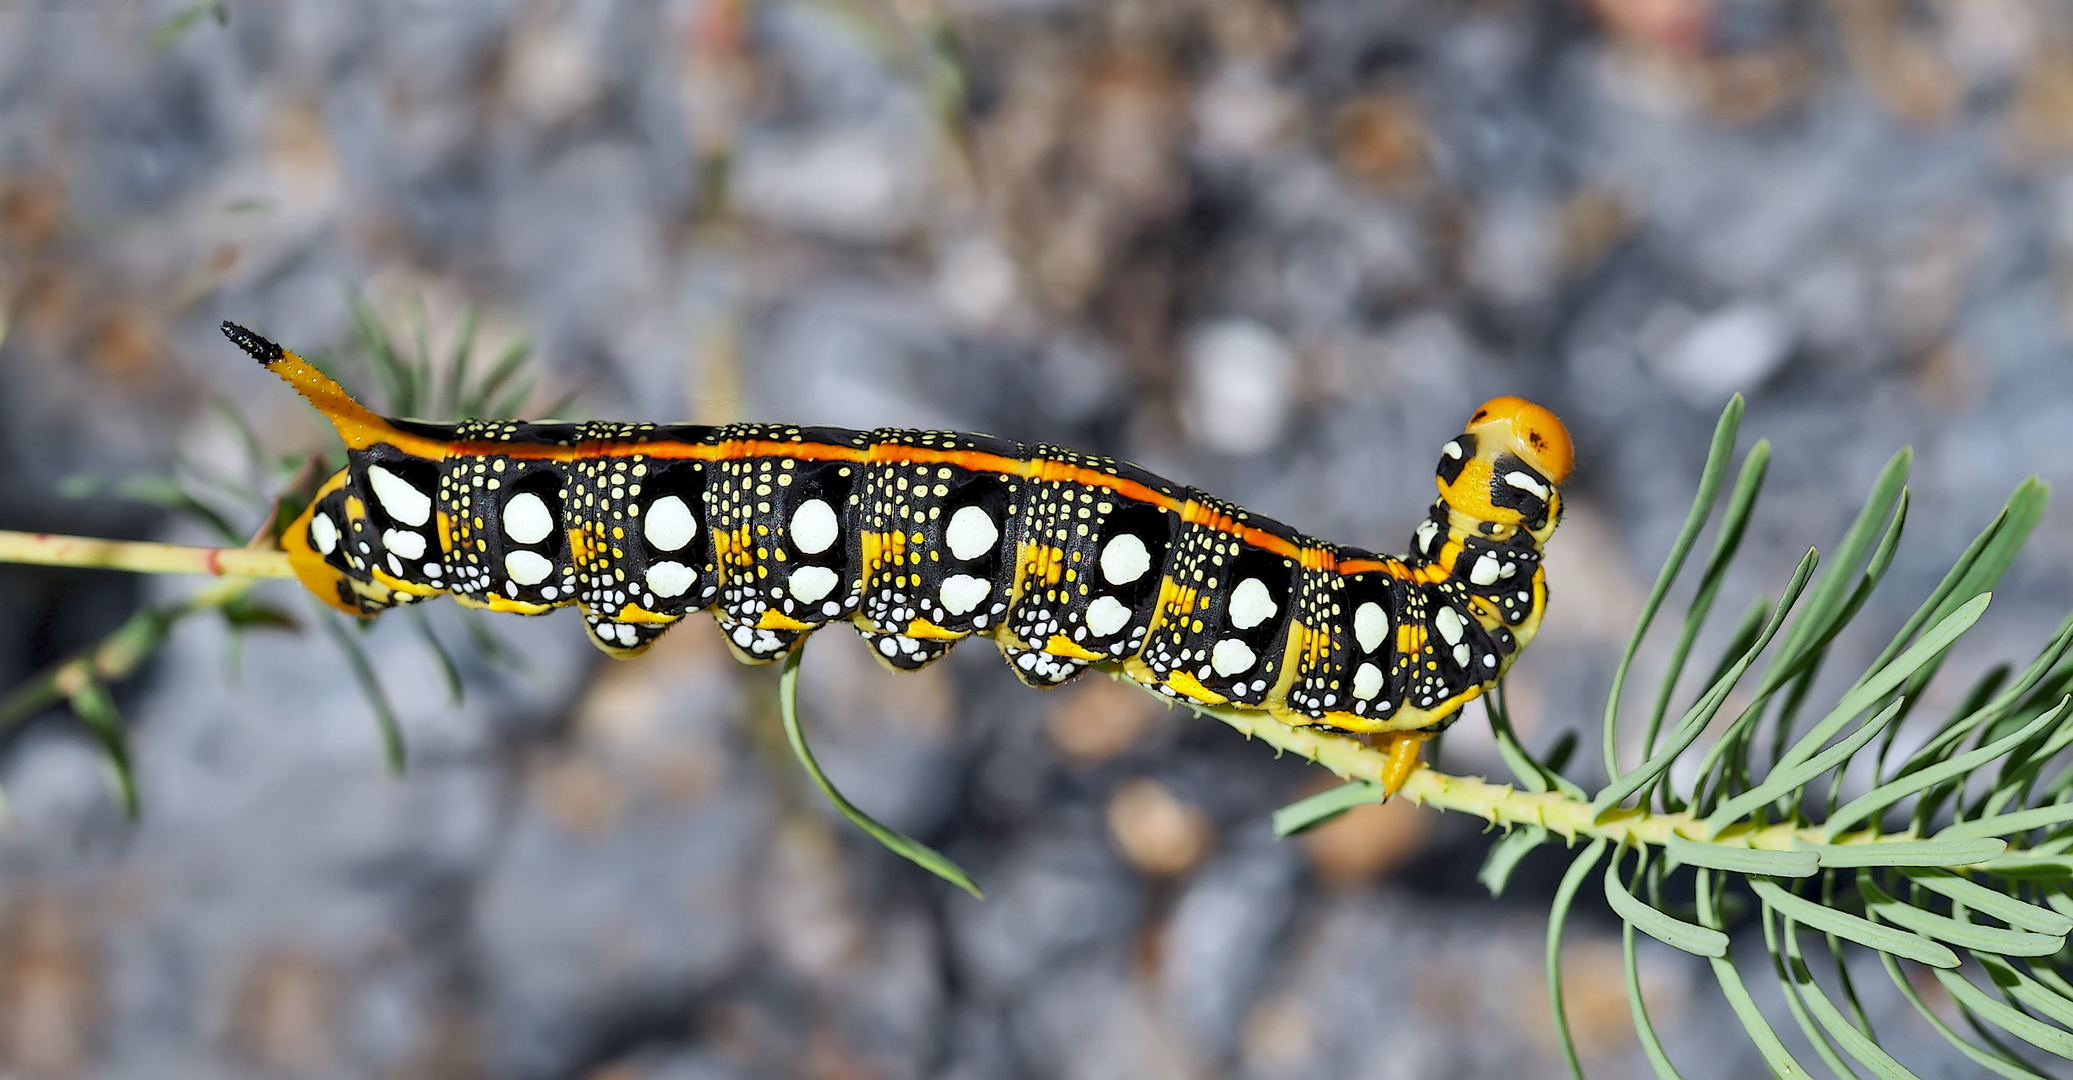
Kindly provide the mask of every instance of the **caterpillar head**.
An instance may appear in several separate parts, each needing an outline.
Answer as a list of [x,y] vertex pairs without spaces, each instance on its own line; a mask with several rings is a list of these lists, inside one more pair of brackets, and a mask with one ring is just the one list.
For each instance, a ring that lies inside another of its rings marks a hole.
[[1524,528],[1543,539],[1559,515],[1560,499],[1555,487],[1565,480],[1575,462],[1573,444],[1565,426],[1549,410],[1520,398],[1507,396],[1489,400],[1472,415],[1463,434],[1444,446],[1435,477],[1440,494],[1451,510],[1481,522]]

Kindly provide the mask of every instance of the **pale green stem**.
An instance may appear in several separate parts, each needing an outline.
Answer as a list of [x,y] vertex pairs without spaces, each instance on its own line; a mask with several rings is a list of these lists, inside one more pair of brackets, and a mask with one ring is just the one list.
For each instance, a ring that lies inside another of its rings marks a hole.
[[[1423,766],[1412,773],[1397,794],[1405,800],[1442,810],[1466,813],[1503,826],[1539,826],[1570,840],[1604,838],[1620,844],[1665,846],[1672,836],[1729,847],[1779,851],[1793,850],[1794,840],[1835,845],[1893,842],[1920,839],[1912,834],[1861,830],[1829,839],[1816,827],[1730,825],[1715,833],[1689,813],[1653,813],[1640,809],[1616,808],[1597,815],[1589,803],[1551,792],[1524,791],[1476,777],[1456,776]],[[1219,720],[1250,737],[1323,766],[1344,779],[1380,783],[1387,765],[1387,754],[1349,736],[1283,724],[1265,712],[1192,705],[1197,713]]]
[[267,549],[195,547],[148,542],[135,542],[0,530],[0,562],[111,569],[148,573],[180,573],[230,577],[294,578],[285,551]]

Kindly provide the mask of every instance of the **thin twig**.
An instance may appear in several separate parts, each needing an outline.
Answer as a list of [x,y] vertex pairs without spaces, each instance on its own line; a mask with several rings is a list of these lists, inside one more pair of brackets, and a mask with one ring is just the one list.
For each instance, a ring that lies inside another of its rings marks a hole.
[[[1537,826],[1567,838],[1601,838],[1628,845],[1667,845],[1673,836],[1728,847],[1773,851],[1793,851],[1795,840],[1836,845],[1889,843],[1922,839],[1910,833],[1881,833],[1869,828],[1827,839],[1820,827],[1795,828],[1790,823],[1754,829],[1746,824],[1729,825],[1716,833],[1689,813],[1652,813],[1630,808],[1614,808],[1598,814],[1588,801],[1570,798],[1558,792],[1524,791],[1476,777],[1450,775],[1425,766],[1414,771],[1397,794],[1404,799],[1441,810],[1468,813],[1500,826]],[[1216,719],[1250,737],[1323,766],[1344,779],[1380,783],[1387,767],[1388,754],[1348,736],[1287,725],[1263,712],[1192,706],[1198,714]]]
[[0,530],[0,562],[110,569],[148,573],[177,573],[229,577],[294,578],[285,552],[267,549],[198,547]]

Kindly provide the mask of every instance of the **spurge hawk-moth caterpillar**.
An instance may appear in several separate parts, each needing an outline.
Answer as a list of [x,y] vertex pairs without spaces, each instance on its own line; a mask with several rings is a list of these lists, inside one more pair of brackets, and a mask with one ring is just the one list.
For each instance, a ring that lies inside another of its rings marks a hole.
[[1535,634],[1547,601],[1541,548],[1556,525],[1574,452],[1566,429],[1549,410],[1512,396],[1487,401],[1440,451],[1437,499],[1404,559],[1331,544],[1115,459],[963,432],[731,424],[723,426],[482,420],[440,424],[376,416],[303,358],[229,322],[226,336],[304,395],[340,432],[349,459],[286,529],[282,541],[300,581],[330,606],[360,617],[446,593],[465,605],[530,615],[573,604],[583,609],[592,643],[616,658],[634,657],[685,615],[710,608],[738,659],[769,663],[830,622],[852,622],[887,666],[917,670],[971,634],[991,636],[1027,685],[1056,687],[1098,664],[1176,700],[1267,711],[1284,723],[1390,735],[1393,781],[1409,774],[1423,740],[1498,679]]

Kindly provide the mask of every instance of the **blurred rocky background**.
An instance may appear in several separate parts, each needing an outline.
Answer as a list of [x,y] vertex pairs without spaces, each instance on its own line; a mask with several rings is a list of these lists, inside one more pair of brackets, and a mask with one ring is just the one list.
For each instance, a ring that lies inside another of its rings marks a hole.
[[[232,411],[275,453],[319,442],[321,423],[214,331],[224,317],[350,361],[353,296],[442,352],[475,306],[485,348],[534,341],[543,403],[573,392],[578,416],[956,427],[1119,454],[1330,539],[1400,550],[1429,500],[1436,448],[1484,396],[1519,392],[1555,407],[1581,447],[1568,517],[1550,552],[1554,613],[1510,685],[1529,742],[1594,728],[1613,659],[1686,507],[1713,419],[1729,392],[1750,394],[1749,434],[1774,440],[1772,483],[1719,621],[1778,586],[1806,545],[1832,545],[1885,458],[1917,448],[1910,534],[1891,578],[1831,665],[1864,661],[2025,474],[2073,480],[2073,10],[2050,0],[1310,0],[0,0],[0,527],[206,541],[190,520],[132,500],[65,497],[67,478],[234,472],[242,460]],[[916,676],[883,674],[844,631],[814,638],[805,672],[807,720],[830,772],[857,802],[959,858],[989,891],[980,904],[882,851],[827,810],[775,733],[774,672],[733,665],[708,625],[688,624],[635,664],[601,662],[570,617],[486,622],[510,657],[492,664],[446,605],[423,625],[392,615],[363,640],[411,746],[407,775],[388,777],[367,698],[291,585],[266,587],[302,629],[230,636],[219,618],[192,618],[123,694],[144,816],[125,821],[97,744],[62,710],[11,731],[0,764],[0,1061],[13,1077],[760,1078],[1558,1077],[1539,952],[1557,854],[1531,857],[1496,902],[1473,879],[1489,836],[1412,806],[1369,807],[1297,842],[1271,839],[1268,813],[1329,779],[1101,678],[1045,695],[1023,689],[983,644]],[[0,568],[0,688],[13,686],[190,582]],[[1696,961],[1644,947],[1642,980],[1672,1054],[1693,1080],[1764,1075]],[[1947,682],[2028,653],[2073,599],[2073,532],[2054,510]],[[1570,935],[1571,1009],[1593,1077],[1640,1077],[1613,923],[1585,910]],[[1965,1075],[1923,1024],[1863,982],[1890,1048],[1931,1075]],[[1447,768],[1503,775],[1476,716],[1439,751]],[[426,633],[454,651],[466,693],[453,703]]]

